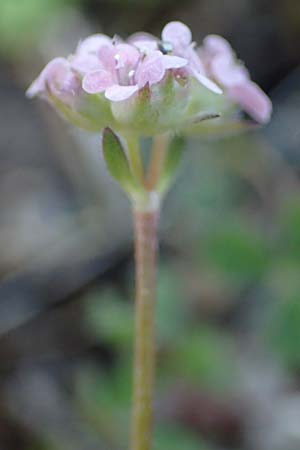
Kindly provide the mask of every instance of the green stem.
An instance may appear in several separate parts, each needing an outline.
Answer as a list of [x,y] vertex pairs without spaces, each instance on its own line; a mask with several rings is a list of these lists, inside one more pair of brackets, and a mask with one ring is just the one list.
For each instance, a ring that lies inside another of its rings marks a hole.
[[153,144],[151,158],[147,176],[146,185],[149,191],[155,190],[159,181],[163,166],[165,161],[166,155],[167,150],[170,138],[168,135],[164,134],[165,135],[158,135],[153,138]]
[[158,196],[154,193],[149,193],[147,201],[140,205],[134,204],[133,208],[135,236],[136,289],[135,318],[134,368],[133,408],[132,423],[132,433],[131,450],[150,450],[152,445],[153,411],[153,399],[155,364],[155,313],[156,291],[157,253],[157,228],[159,217]]
[[144,169],[140,151],[139,142],[138,138],[133,135],[128,135],[127,138],[128,154],[130,162],[131,168],[133,174],[137,179],[143,183],[144,181]]

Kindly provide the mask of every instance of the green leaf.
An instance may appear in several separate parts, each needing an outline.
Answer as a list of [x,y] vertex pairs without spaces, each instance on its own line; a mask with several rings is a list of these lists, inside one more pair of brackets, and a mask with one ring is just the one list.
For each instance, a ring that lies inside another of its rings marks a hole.
[[104,156],[108,170],[112,177],[122,186],[124,190],[130,193],[137,191],[139,187],[131,172],[130,168],[125,152],[121,143],[119,139],[115,133],[108,127],[104,129],[103,134],[102,140]]
[[183,153],[185,149],[185,139],[181,136],[175,136],[171,142],[167,153],[164,165],[161,176],[161,179],[159,187],[159,191],[163,191],[168,188],[175,174],[182,159]]

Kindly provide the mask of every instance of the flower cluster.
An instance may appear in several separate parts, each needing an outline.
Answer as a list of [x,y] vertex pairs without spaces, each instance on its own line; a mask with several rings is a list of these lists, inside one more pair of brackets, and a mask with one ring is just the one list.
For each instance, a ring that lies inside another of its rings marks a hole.
[[202,47],[197,48],[188,27],[180,22],[171,22],[163,28],[161,40],[146,33],[138,33],[130,37],[126,42],[117,37],[112,39],[102,34],[93,35],[79,43],[75,53],[67,58],[56,58],[48,64],[27,91],[29,97],[40,95],[48,100],[70,121],[80,127],[96,132],[108,125],[117,131],[130,130],[138,135],[153,135],[172,130],[180,130],[196,122],[206,115],[219,113],[237,107],[241,107],[260,123],[268,122],[271,112],[271,102],[259,87],[251,81],[247,70],[236,58],[228,42],[218,36],[209,36],[205,39]]

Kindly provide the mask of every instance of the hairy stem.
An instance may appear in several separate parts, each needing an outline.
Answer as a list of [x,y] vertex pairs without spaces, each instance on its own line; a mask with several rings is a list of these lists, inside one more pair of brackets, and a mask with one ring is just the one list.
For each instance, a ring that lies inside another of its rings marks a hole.
[[157,252],[158,243],[157,238],[157,229],[159,214],[158,198],[155,193],[150,193],[146,202],[142,205],[134,205],[135,251],[136,277],[135,329],[134,358],[134,383],[131,450],[150,450],[152,443],[153,411],[153,399],[155,364],[155,314],[156,292]]

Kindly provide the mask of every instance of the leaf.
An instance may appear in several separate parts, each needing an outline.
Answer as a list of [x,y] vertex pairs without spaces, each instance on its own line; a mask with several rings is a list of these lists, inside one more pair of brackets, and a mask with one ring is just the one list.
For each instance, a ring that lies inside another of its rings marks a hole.
[[125,152],[121,143],[119,139],[115,133],[108,127],[104,129],[103,134],[102,141],[104,157],[106,162],[107,168],[112,177],[127,191],[131,193],[138,189],[138,185],[131,172],[130,168]]

